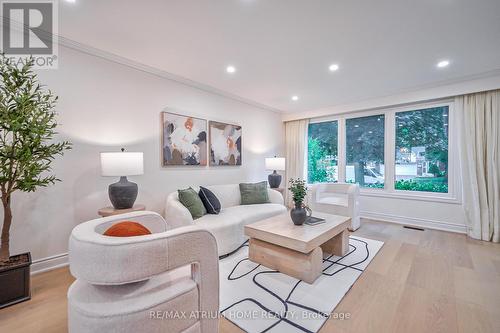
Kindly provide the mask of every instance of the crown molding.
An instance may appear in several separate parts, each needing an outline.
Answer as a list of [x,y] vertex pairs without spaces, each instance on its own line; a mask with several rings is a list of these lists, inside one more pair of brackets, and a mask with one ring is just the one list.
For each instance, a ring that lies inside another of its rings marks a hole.
[[[61,46],[66,47],[85,54],[97,57],[137,70],[193,88],[233,100],[247,105],[281,114],[283,111],[255,101],[228,92],[209,85],[205,84],[177,75],[171,73],[110,52],[87,45],[57,34],[51,34],[45,30],[40,30],[41,37],[45,36],[52,35],[54,42]],[[10,19],[10,27],[22,32],[25,25],[15,20]],[[3,26],[5,23],[5,18],[0,16]]]
[[432,83],[398,91],[384,96],[380,96],[349,103],[336,105],[300,112],[282,112],[282,119],[284,122],[301,119],[312,118],[317,118],[348,113],[374,110],[382,108],[403,106],[410,104],[432,101],[436,101],[466,94],[497,89],[500,89],[500,69],[495,69],[490,71]]
[[171,73],[116,54],[81,43],[62,36],[57,36],[58,45],[68,48],[93,56],[97,57],[137,70],[165,79],[193,88],[233,100],[247,105],[281,114],[283,111],[231,93],[199,82],[176,75]]

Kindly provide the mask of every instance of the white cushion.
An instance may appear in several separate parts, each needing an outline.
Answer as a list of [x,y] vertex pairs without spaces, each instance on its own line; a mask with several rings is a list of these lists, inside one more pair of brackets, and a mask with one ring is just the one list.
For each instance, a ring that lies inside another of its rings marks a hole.
[[322,204],[336,205],[339,206],[348,207],[348,197],[346,196],[327,196],[329,197],[324,197],[318,200],[317,203]]
[[[137,312],[141,312],[159,304],[167,302],[189,292],[194,289],[197,289],[197,285],[190,275],[191,270],[189,266],[161,274],[144,281],[121,285],[107,286],[93,285],[81,280],[76,280],[71,286],[68,291],[68,300],[73,309],[87,316],[94,317],[102,317],[117,316]],[[194,299],[197,303],[197,292]]]
[[283,205],[271,203],[267,204],[240,205],[235,207],[230,208],[234,214],[236,214],[241,217],[244,225],[248,224],[277,215],[281,213],[286,212],[287,208]]
[[227,185],[220,185],[206,186],[209,190],[213,192],[220,202],[222,207],[225,208],[240,205],[241,203],[241,196],[239,186],[238,184],[229,184]]
[[200,292],[196,283],[189,277],[171,278],[170,272],[153,277],[146,281],[114,286],[98,286],[89,284],[79,279],[74,282],[68,292],[68,331],[74,333],[115,332],[129,333],[142,332],[154,333],[173,332],[201,332],[200,321],[194,316],[181,317],[174,319],[163,318],[155,319],[152,315],[178,312],[189,314],[200,310]]
[[268,204],[242,205],[235,206],[222,209],[218,215],[210,214],[205,215],[195,221],[195,225],[208,230],[215,236],[218,246],[218,250],[219,256],[227,254],[238,248],[247,239],[244,234],[244,225],[251,223],[279,214],[286,211],[286,207],[281,204]]
[[218,215],[210,214],[205,215],[195,221],[195,225],[205,229],[212,233],[215,237],[217,243],[218,253],[219,256],[226,254],[233,251],[237,248],[244,242],[243,231],[243,222],[241,218],[234,209],[235,207],[223,208]]

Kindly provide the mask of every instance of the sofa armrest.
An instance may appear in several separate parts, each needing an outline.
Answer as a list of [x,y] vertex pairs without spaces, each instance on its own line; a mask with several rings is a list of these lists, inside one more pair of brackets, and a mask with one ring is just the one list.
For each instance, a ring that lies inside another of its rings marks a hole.
[[280,192],[273,189],[268,188],[268,192],[270,203],[272,203],[284,205],[284,199],[281,193]]
[[348,197],[348,203],[349,211],[351,214],[351,216],[357,216],[358,214],[358,203],[360,190],[358,184],[352,184],[348,189],[347,193]]
[[177,197],[177,193],[172,193],[167,197],[165,209],[165,219],[169,228],[175,228],[195,224],[191,214],[187,208],[178,201]]

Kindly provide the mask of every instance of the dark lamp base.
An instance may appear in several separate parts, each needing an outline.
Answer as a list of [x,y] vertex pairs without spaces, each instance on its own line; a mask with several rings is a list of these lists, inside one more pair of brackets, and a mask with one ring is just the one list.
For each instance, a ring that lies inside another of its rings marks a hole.
[[279,188],[280,184],[281,184],[282,176],[278,174],[277,175],[276,169],[273,173],[268,176],[268,181],[271,188]]
[[132,208],[137,197],[138,191],[138,187],[136,183],[130,182],[127,179],[127,177],[120,177],[120,181],[109,185],[108,190],[109,197],[112,204],[115,209],[127,209]]

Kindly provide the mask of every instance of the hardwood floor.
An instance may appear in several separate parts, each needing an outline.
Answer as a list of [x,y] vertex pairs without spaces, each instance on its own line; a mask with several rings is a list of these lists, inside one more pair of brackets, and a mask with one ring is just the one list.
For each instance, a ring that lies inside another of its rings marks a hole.
[[[399,225],[365,220],[355,235],[384,241],[385,245],[334,311],[338,313],[349,313],[351,318],[342,320],[330,318],[319,332],[500,332],[500,244],[472,240],[463,235],[430,230],[420,231],[405,229]],[[67,332],[66,291],[73,280],[66,267],[32,277],[32,300],[0,310],[0,332],[22,333],[53,332]],[[222,318],[220,331],[225,333],[242,332],[238,328]]]

